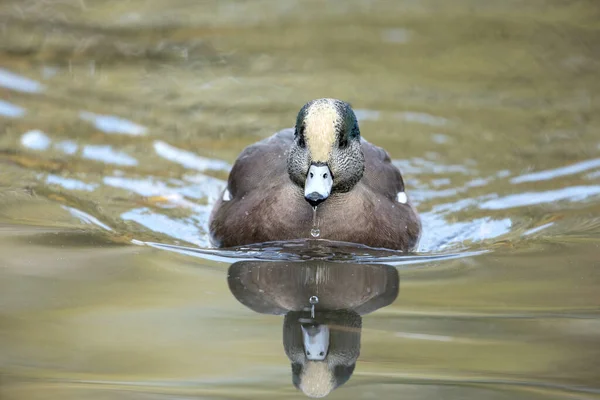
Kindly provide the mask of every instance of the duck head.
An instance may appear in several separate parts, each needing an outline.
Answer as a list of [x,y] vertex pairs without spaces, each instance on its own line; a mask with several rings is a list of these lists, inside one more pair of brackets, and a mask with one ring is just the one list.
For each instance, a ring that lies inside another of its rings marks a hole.
[[305,198],[314,207],[324,201],[334,192],[349,192],[363,176],[364,168],[364,158],[361,147],[359,126],[354,112],[348,103],[334,99],[318,99],[305,104],[299,112],[296,120],[294,141],[288,159],[288,170],[291,180],[303,189]]

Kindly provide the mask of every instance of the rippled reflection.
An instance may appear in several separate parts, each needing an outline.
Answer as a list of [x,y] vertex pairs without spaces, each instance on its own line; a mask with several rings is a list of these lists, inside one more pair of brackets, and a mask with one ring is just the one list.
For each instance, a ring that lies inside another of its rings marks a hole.
[[14,73],[10,71],[0,68],[0,86],[9,89],[23,92],[28,93],[37,93],[41,92],[44,88],[44,86],[38,82],[20,75]]
[[0,116],[11,118],[16,118],[24,116],[26,112],[24,108],[1,99],[0,100]]
[[88,145],[83,148],[82,153],[83,157],[91,160],[100,161],[106,163],[127,166],[134,166],[139,163],[136,159],[121,151],[115,151],[110,145]]
[[146,128],[123,118],[118,117],[111,115],[102,115],[96,114],[86,111],[82,111],[80,114],[81,119],[93,123],[96,128],[106,133],[113,133],[126,134],[135,136],[144,135],[147,130]]
[[283,347],[291,363],[293,385],[310,397],[323,397],[350,379],[360,354],[360,341],[363,315],[371,313],[390,304],[396,299],[399,289],[399,275],[395,268],[387,265],[342,264],[323,261],[281,262],[242,261],[231,265],[228,272],[229,288],[238,301],[255,312],[263,314],[284,315],[283,326]]
[[154,141],[154,149],[159,156],[188,168],[201,171],[210,170],[220,170],[228,172],[231,167],[228,163],[221,161],[199,156],[193,153],[176,148],[162,141]]
[[32,150],[36,150],[40,151],[45,150],[49,147],[51,143],[51,139],[43,132],[39,130],[32,130],[25,133],[21,138],[21,144],[26,147]]

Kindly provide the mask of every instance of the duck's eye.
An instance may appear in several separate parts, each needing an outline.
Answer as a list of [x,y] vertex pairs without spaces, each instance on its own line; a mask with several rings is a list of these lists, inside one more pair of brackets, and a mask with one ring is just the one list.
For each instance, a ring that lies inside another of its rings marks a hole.
[[328,175],[326,172],[323,176],[324,179],[327,179]]
[[296,129],[297,142],[299,147],[303,148],[306,146],[304,132],[305,134],[305,130],[304,126],[300,126],[300,127]]
[[303,135],[300,135],[298,138],[298,146],[302,148],[304,148],[306,145],[305,140]]
[[310,172],[310,178],[314,178],[312,177],[314,176],[312,172]]

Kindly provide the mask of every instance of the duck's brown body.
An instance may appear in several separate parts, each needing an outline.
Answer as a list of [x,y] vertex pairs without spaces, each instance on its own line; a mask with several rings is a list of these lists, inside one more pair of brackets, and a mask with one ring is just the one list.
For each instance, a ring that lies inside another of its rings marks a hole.
[[[213,244],[220,247],[229,247],[254,243],[305,238],[310,238],[313,225],[313,209],[304,196],[303,189],[293,182],[288,174],[288,154],[294,143],[294,129],[286,129],[245,149],[235,163],[228,179],[227,195],[222,196],[216,204],[210,219],[210,233]],[[405,250],[413,249],[419,239],[421,227],[419,217],[409,201],[398,202],[398,193],[404,193],[404,184],[400,172],[391,162],[387,152],[361,138],[361,146],[364,157],[364,174],[358,183],[348,192],[334,193],[317,207],[317,216],[321,239],[351,242],[376,247]]]

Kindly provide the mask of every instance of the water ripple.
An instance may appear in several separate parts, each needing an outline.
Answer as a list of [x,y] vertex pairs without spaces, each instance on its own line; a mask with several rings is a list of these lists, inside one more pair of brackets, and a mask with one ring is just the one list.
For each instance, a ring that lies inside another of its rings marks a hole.
[[32,130],[23,134],[21,138],[21,143],[23,146],[33,150],[42,151],[48,149],[51,143],[51,139],[43,132],[40,130]]
[[113,231],[113,229],[103,223],[95,217],[89,214],[75,208],[63,205],[62,208],[68,211],[71,215],[75,217],[85,224],[89,224],[97,226],[105,230],[109,231]]
[[528,174],[515,177],[510,180],[511,183],[520,184],[518,183],[548,180],[555,178],[580,173],[591,169],[600,168],[600,158],[588,160],[562,167]]
[[145,135],[147,132],[147,128],[126,119],[110,115],[105,115],[97,114],[85,111],[80,111],[80,119],[93,123],[97,129],[109,134],[114,133],[126,134],[136,136]]
[[25,115],[26,111],[25,109],[21,107],[0,99],[0,115],[11,118],[17,118],[21,117]]
[[44,85],[36,81],[22,76],[9,71],[5,69],[0,68],[0,86],[4,87],[8,89],[28,93],[39,93],[44,90]]
[[581,201],[586,199],[591,196],[600,195],[600,186],[574,186],[542,192],[526,192],[507,196],[483,202],[478,206],[482,209],[493,210],[498,210],[551,203],[559,201]]
[[486,250],[457,252],[431,255],[415,255],[387,249],[378,249],[352,243],[338,242],[319,239],[300,239],[282,242],[271,242],[239,247],[230,249],[216,249],[198,248],[135,240],[133,244],[150,246],[155,248],[215,261],[229,263],[233,260],[297,261],[316,260],[323,260],[335,262],[360,263],[380,263],[395,266],[402,266],[427,263],[440,260],[445,260],[477,256],[489,252]]
[[46,178],[46,183],[59,185],[64,188],[68,190],[75,190],[88,191],[90,192],[96,189],[99,186],[96,184],[86,183],[82,181],[75,179],[70,178],[66,178],[56,175],[49,174]]
[[89,159],[106,163],[125,166],[134,166],[138,164],[138,161],[134,158],[123,152],[113,150],[110,145],[86,145],[83,149],[82,156]]
[[176,148],[162,141],[154,141],[154,149],[158,155],[170,161],[177,163],[184,167],[200,171],[212,170],[219,171],[228,171],[231,169],[231,165],[224,161],[202,157],[190,152]]

